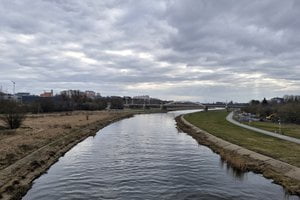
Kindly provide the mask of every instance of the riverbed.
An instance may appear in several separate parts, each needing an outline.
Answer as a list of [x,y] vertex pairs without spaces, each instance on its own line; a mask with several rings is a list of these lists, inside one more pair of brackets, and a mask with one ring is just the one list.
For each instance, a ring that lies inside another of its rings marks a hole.
[[209,199],[237,199],[241,200],[258,199],[284,199],[299,200],[299,197],[287,195],[282,187],[271,182],[273,181],[251,172],[243,173],[236,171],[220,160],[220,156],[214,153],[208,148],[199,144],[191,137],[184,133],[177,130],[174,118],[180,114],[193,111],[177,111],[175,112],[137,115],[132,118],[126,119],[112,124],[99,131],[95,137],[89,137],[74,147],[62,157],[46,173],[34,181],[33,187],[28,192],[23,199],[28,200],[103,199]]

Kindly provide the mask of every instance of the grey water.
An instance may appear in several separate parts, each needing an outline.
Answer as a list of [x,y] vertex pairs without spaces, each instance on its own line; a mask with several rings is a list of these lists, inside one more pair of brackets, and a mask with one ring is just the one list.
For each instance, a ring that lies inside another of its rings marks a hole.
[[177,111],[167,113],[138,115],[112,124],[99,131],[96,136],[87,138],[69,151],[43,175],[34,181],[33,186],[23,198],[25,200],[52,200],[107,199],[126,199],[130,200],[139,199],[197,199],[248,200],[257,199],[268,200],[283,199],[300,200],[298,196],[287,195],[282,187],[272,183],[272,180],[266,179],[261,175],[250,172],[244,173],[239,173],[222,161],[219,156],[206,147],[198,144],[194,139],[183,132],[179,132],[176,128],[175,116],[192,111]]

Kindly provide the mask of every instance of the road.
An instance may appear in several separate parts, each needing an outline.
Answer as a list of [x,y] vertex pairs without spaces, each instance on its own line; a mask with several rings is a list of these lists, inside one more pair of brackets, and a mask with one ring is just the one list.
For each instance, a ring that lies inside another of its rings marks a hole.
[[270,136],[285,140],[290,142],[294,142],[295,143],[300,144],[300,139],[295,138],[283,135],[278,134],[273,132],[268,131],[257,128],[243,124],[233,119],[233,112],[231,112],[226,118],[226,120],[234,124],[243,128],[244,128],[260,133]]

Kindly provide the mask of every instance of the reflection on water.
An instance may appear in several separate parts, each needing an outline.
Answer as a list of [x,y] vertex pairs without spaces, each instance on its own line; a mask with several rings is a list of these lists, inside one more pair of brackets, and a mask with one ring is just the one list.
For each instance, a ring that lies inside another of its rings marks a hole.
[[115,123],[103,129],[94,137],[90,137],[77,145],[67,153],[42,176],[35,181],[32,188],[23,199],[28,200],[106,199],[210,199],[236,199],[240,200],[259,199],[300,199],[295,196],[286,196],[281,186],[273,184],[271,180],[266,179],[259,175],[252,173],[243,173],[235,171],[225,163],[220,161],[220,157],[208,148],[199,144],[191,137],[186,134],[177,131],[174,116],[190,111],[182,111],[160,114],[138,115],[132,118]]
[[224,169],[226,169],[227,173],[233,177],[240,180],[241,181],[243,181],[245,177],[246,175],[247,177],[248,173],[246,173],[243,171],[237,168],[234,168],[232,167],[227,163],[220,157],[220,167]]

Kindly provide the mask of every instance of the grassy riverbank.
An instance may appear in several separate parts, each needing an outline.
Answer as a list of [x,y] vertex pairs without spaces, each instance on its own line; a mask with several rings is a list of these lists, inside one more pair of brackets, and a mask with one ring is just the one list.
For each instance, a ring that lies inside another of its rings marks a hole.
[[16,130],[0,130],[0,199],[21,199],[23,194],[30,188],[33,180],[43,173],[66,152],[75,145],[87,137],[95,134],[100,129],[111,123],[124,118],[130,117],[134,114],[139,113],[143,113],[143,111],[135,111],[129,110],[127,111],[83,111],[60,113],[54,113],[39,115],[34,115],[28,116],[22,127]]
[[274,132],[296,138],[300,139],[300,125],[294,124],[281,124],[281,133],[279,133],[279,125],[278,123],[266,122],[252,122],[249,124],[250,123],[245,123],[245,124],[258,128],[269,131]]
[[254,132],[237,126],[229,122],[225,119],[228,113],[225,111],[211,111],[207,112],[201,112],[189,114],[183,117],[188,121],[198,127],[214,135],[231,143],[236,144],[245,148],[259,153],[290,164],[295,166],[300,167],[300,145],[275,138]]

